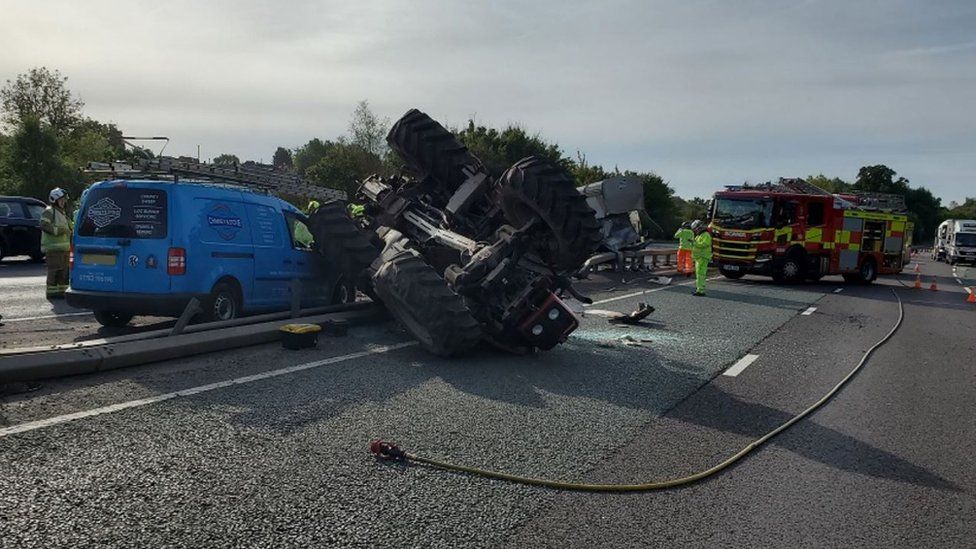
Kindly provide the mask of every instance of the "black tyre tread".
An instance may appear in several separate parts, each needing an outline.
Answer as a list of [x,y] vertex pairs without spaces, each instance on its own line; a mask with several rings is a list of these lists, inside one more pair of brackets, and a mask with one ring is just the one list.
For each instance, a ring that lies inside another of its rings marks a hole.
[[350,280],[357,280],[359,276],[379,255],[379,249],[372,244],[369,234],[350,218],[343,203],[339,202],[331,202],[321,206],[310,218],[311,231],[314,237],[319,253],[337,262],[341,273]]
[[520,160],[503,174],[500,180],[500,190],[501,206],[507,220],[516,227],[520,227],[529,221],[520,210],[527,206],[549,227],[555,239],[556,251],[547,258],[559,270],[576,270],[590,257],[602,241],[600,225],[585,198],[575,187],[573,181],[565,171],[546,160],[534,156]]
[[411,109],[393,125],[387,137],[387,141],[391,148],[401,156],[418,176],[432,178],[451,192],[455,191],[467,178],[462,168],[470,166],[483,170],[483,165],[453,134],[426,114],[416,109]]
[[95,310],[93,314],[97,322],[103,326],[108,327],[122,327],[128,324],[134,316],[133,314],[122,313],[117,311]]
[[[449,289],[445,281],[414,250],[406,250],[394,256],[379,266],[372,279],[374,291],[392,314],[414,335],[425,349],[434,354],[447,357],[459,355],[472,349],[482,339],[481,327],[464,304],[462,298]],[[427,334],[416,334],[408,317],[418,324],[422,325]]]

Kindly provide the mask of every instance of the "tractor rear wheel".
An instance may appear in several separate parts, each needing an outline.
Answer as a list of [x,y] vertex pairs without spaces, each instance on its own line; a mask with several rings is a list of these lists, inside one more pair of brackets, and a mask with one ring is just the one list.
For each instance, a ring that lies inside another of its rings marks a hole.
[[432,267],[415,250],[403,248],[396,243],[390,246],[399,248],[385,251],[382,259],[377,260],[376,271],[372,278],[374,291],[390,312],[420,343],[428,351],[436,355],[448,357],[465,353],[478,344],[482,337],[482,328],[465,305],[462,297],[454,293]]
[[467,178],[466,167],[471,171],[484,171],[483,165],[453,134],[426,114],[416,109],[411,109],[394,124],[387,137],[387,141],[391,148],[398,153],[421,179],[428,177],[433,179],[452,194]]
[[546,234],[533,241],[534,249],[543,260],[558,271],[576,271],[596,249],[602,240],[600,225],[584,197],[575,187],[572,180],[565,171],[545,160],[533,156],[520,160],[503,174],[499,182],[500,204],[506,218],[515,228],[520,228],[534,220],[541,220],[543,226],[547,229]]

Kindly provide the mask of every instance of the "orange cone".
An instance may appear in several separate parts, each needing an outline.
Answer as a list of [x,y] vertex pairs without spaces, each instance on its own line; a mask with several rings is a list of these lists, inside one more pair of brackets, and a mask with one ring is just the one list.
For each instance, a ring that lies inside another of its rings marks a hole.
[[976,303],[976,291],[969,289],[969,294],[967,298],[967,302],[970,303]]
[[922,287],[921,281],[920,279],[920,275],[917,275],[914,285],[914,289],[921,289]]
[[936,280],[933,276],[933,280],[931,285],[930,288],[931,291],[938,291],[937,282],[936,284]]

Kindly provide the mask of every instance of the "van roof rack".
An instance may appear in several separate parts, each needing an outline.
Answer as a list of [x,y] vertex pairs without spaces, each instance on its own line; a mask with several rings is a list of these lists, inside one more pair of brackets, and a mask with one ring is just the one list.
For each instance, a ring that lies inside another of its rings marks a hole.
[[199,182],[227,182],[278,194],[311,198],[323,201],[346,200],[347,196],[344,191],[315,185],[294,174],[280,172],[271,166],[248,161],[242,164],[218,165],[199,162],[195,159],[185,157],[177,158],[166,156],[140,159],[134,162],[89,162],[84,173],[116,179],[172,179],[175,183],[182,177],[188,177],[200,180]]

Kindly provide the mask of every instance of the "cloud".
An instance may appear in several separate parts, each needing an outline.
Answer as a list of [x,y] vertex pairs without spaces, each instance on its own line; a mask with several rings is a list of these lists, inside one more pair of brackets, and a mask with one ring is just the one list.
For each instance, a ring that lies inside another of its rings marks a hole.
[[394,118],[416,105],[447,124],[460,125],[470,116],[494,126],[514,121],[559,142],[570,154],[582,149],[592,163],[659,171],[684,195],[705,195],[722,183],[818,172],[852,178],[861,164],[884,163],[948,199],[962,199],[975,171],[976,109],[969,108],[976,88],[976,49],[971,45],[976,9],[968,2],[921,4],[907,1],[849,2],[533,2],[473,3],[419,0],[415,2],[142,2],[21,2],[7,8],[0,29],[0,78],[9,78],[36,64],[60,68],[87,103],[89,115],[116,122],[128,133],[166,134],[174,139],[168,151],[193,154],[200,143],[208,157],[224,151],[267,160],[277,145],[294,147],[314,136],[331,137],[344,133],[355,102],[366,97],[380,114]]

